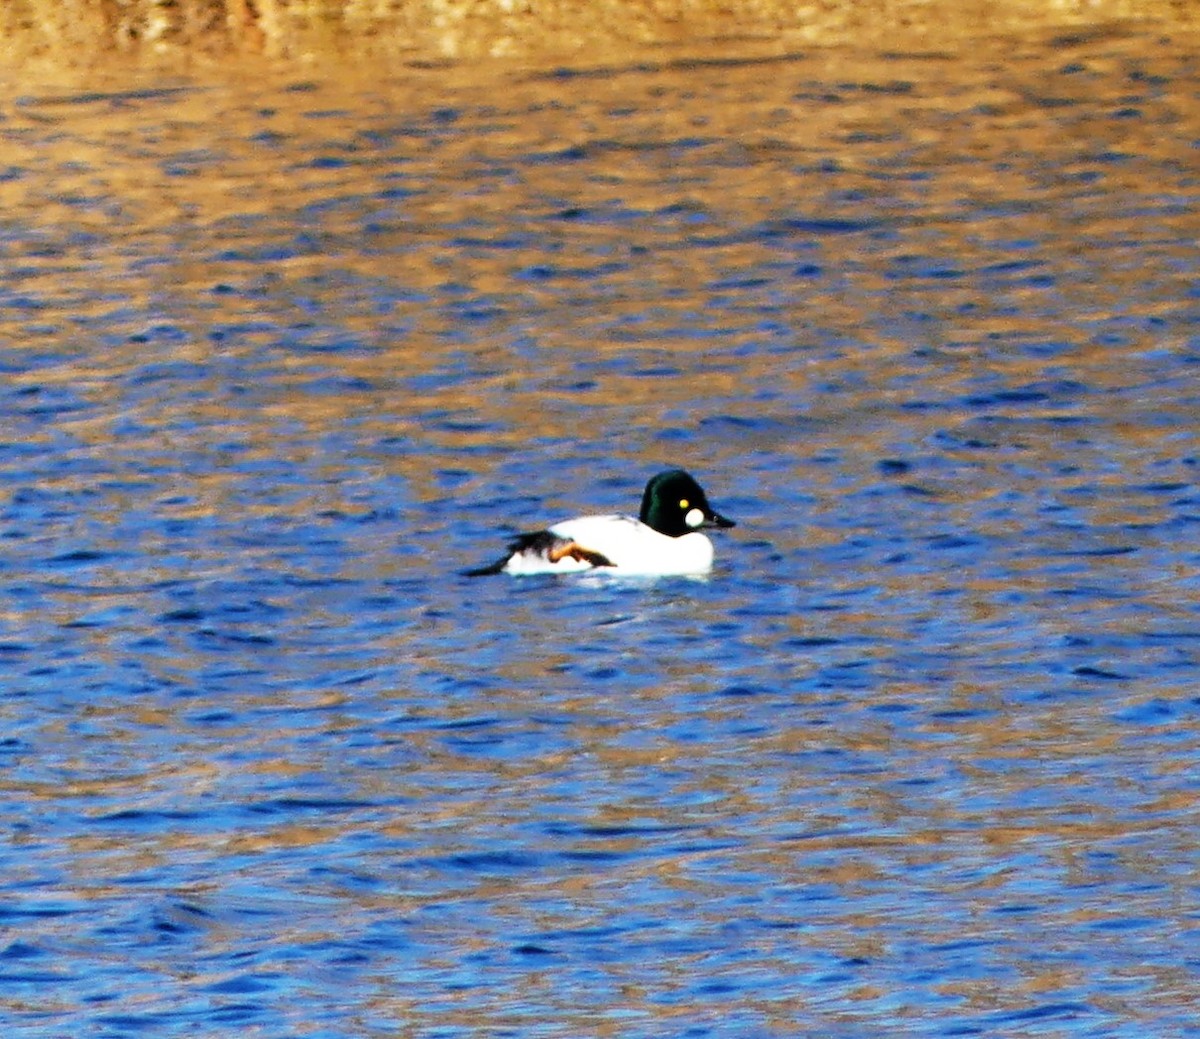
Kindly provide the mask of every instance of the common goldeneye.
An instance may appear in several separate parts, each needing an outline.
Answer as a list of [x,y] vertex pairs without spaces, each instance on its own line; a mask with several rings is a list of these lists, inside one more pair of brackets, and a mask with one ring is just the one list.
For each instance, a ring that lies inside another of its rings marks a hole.
[[683,470],[668,470],[653,477],[646,486],[638,519],[623,515],[587,516],[565,521],[547,529],[517,536],[510,544],[506,555],[492,564],[466,571],[466,576],[479,576],[504,572],[516,575],[581,572],[610,567],[614,573],[639,576],[704,574],[711,568],[714,547],[701,528],[732,528],[735,523],[712,510],[699,484]]

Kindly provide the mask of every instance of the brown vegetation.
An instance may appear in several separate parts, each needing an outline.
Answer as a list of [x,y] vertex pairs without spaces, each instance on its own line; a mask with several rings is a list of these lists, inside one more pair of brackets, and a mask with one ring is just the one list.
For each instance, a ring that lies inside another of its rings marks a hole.
[[331,55],[433,59],[558,53],[597,54],[632,45],[727,40],[759,41],[786,40],[801,44],[855,42],[903,31],[934,41],[949,35],[1032,25],[1076,25],[1139,17],[1194,24],[1196,7],[1188,0],[1011,0],[1003,5],[985,0],[583,0],[5,0],[0,6],[0,58],[51,57],[77,66],[103,54],[124,53],[147,59],[193,55],[261,54],[277,58],[310,60]]

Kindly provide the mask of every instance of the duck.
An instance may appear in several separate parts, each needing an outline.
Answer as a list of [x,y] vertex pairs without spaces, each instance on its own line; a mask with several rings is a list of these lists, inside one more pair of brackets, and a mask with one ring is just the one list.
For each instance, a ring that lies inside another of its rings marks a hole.
[[736,523],[712,509],[700,484],[683,469],[672,469],[655,474],[646,484],[638,517],[617,514],[583,516],[513,538],[504,556],[492,563],[463,572],[472,577],[504,573],[518,575],[579,573],[593,571],[632,576],[703,575],[710,571],[714,557],[713,543],[701,530],[734,527]]

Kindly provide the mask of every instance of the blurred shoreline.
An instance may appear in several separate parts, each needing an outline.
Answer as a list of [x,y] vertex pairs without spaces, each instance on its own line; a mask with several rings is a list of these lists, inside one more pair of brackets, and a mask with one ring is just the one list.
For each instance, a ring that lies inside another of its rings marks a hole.
[[1194,30],[1200,22],[1197,5],[1181,0],[1013,0],[1003,5],[977,0],[811,0],[807,2],[772,0],[332,0],[6,0],[0,7],[0,59],[9,78],[28,70],[66,73],[117,66],[177,71],[260,62],[354,73],[357,62],[413,64],[476,61],[600,64],[651,48],[667,48],[678,53],[782,53],[801,48],[851,46],[952,47],[967,39],[1017,32],[1100,30],[1136,22],[1164,30]]

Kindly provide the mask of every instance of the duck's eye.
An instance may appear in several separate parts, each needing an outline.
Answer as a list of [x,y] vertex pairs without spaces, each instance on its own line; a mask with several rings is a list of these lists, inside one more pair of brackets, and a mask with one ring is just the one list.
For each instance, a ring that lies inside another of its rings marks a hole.
[[688,499],[685,498],[680,500],[679,505],[681,509],[686,511],[689,507],[690,504]]

